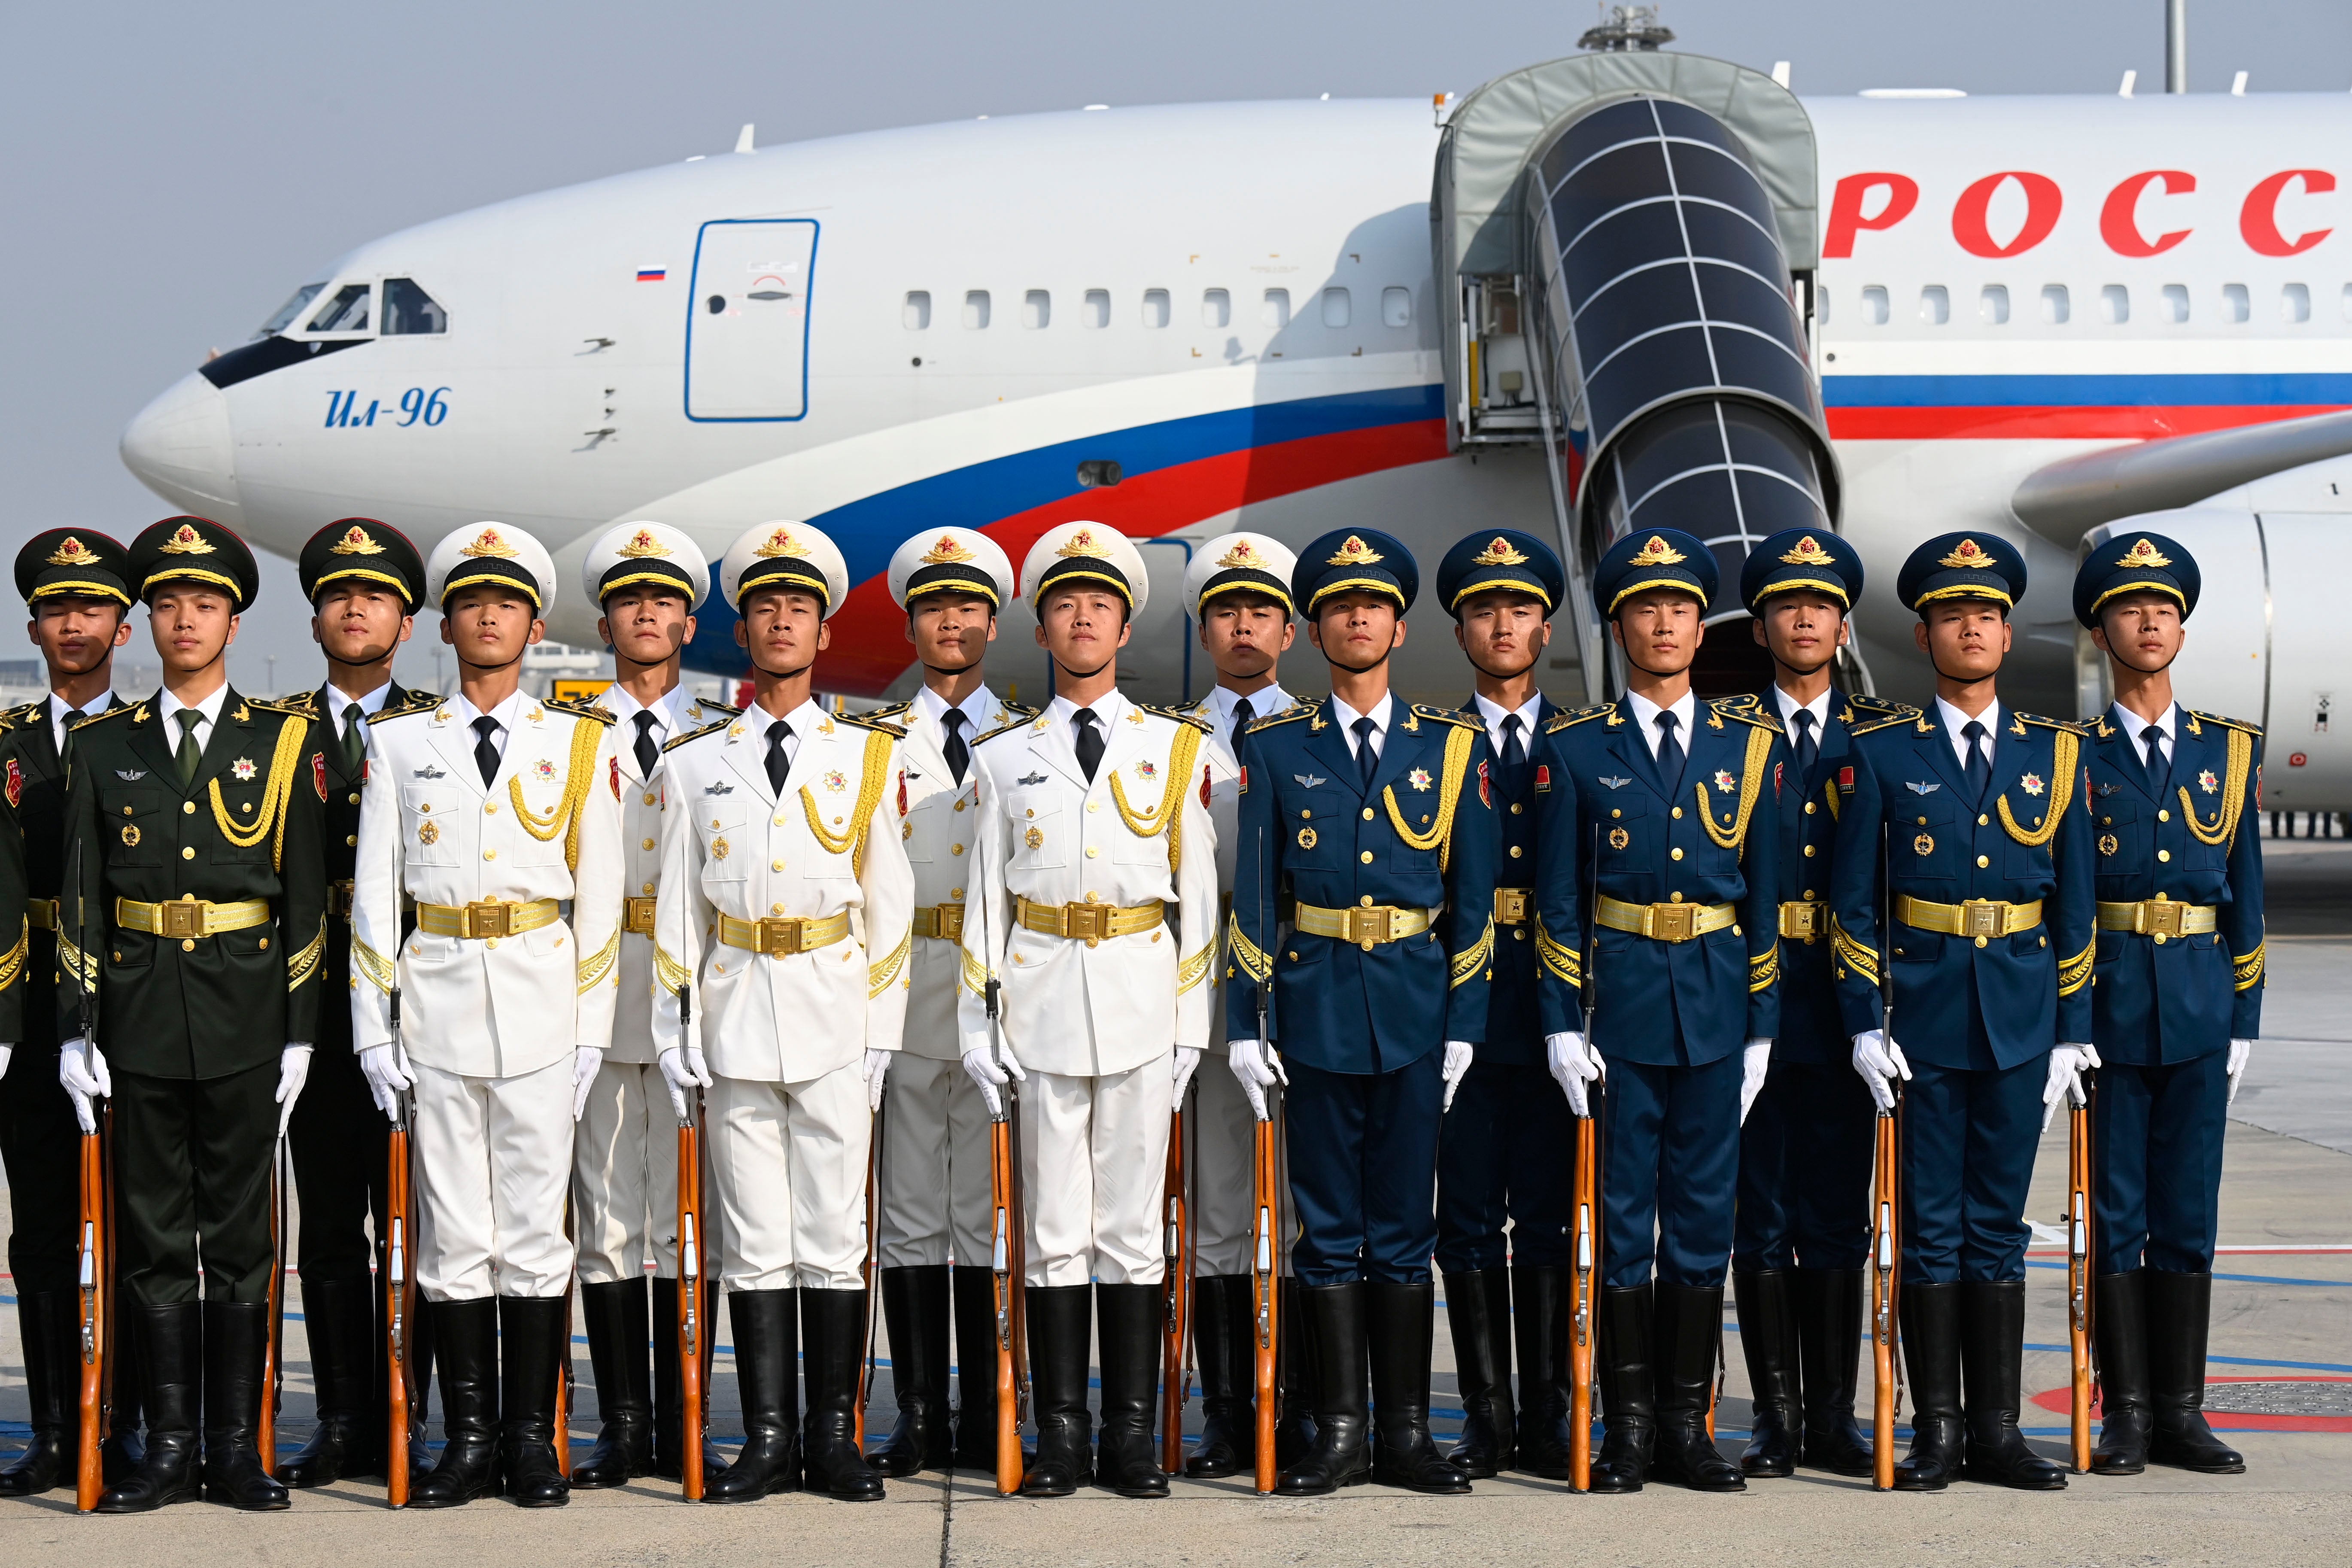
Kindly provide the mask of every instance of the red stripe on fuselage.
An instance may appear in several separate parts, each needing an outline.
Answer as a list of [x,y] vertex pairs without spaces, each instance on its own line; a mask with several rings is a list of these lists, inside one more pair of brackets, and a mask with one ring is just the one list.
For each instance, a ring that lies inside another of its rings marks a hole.
[[[982,525],[1019,568],[1028,550],[1046,530],[1061,522],[1082,520],[1108,523],[1131,538],[1155,537],[1178,531],[1224,511],[1394,468],[1447,457],[1444,421],[1426,420],[1332,434],[1237,450],[1128,477],[1119,485],[1088,489]],[[905,616],[889,597],[886,579],[878,575],[855,586],[831,621],[831,646],[821,658],[816,682],[824,689],[856,696],[879,696],[909,666],[912,649],[904,638]]]
[[2147,439],[2244,426],[2336,411],[2340,405],[2104,406],[2048,406],[1832,407],[1826,411],[1831,436],[1840,440],[2036,439]]

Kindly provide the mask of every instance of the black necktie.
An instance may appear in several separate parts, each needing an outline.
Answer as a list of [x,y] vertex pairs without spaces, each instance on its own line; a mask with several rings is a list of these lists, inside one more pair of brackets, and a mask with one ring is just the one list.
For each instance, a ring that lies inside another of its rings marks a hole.
[[348,703],[342,713],[343,724],[341,746],[347,774],[356,776],[363,765],[365,754],[365,718],[359,703]]
[[192,784],[198,771],[201,758],[201,749],[195,740],[195,731],[204,719],[200,710],[185,708],[173,716],[184,731],[174,755],[183,786]]
[[1981,721],[1971,720],[1963,726],[1963,736],[1967,743],[1968,754],[1965,773],[1974,802],[1981,803],[1990,781],[1990,766],[1981,743],[1987,732]]
[[1082,708],[1074,713],[1076,755],[1087,780],[1091,782],[1104,753],[1105,744],[1097,728],[1095,711],[1090,708]]
[[1794,760],[1801,782],[1809,777],[1818,756],[1818,745],[1813,732],[1816,718],[1809,708],[1801,708],[1790,717],[1796,729]]
[[1231,716],[1231,735],[1233,747],[1237,755],[1243,733],[1255,716],[1252,701],[1245,698],[1236,701]]
[[1360,717],[1353,722],[1352,729],[1357,738],[1356,757],[1361,786],[1366,793],[1370,792],[1378,763],[1373,743],[1375,726],[1370,717]]
[[961,733],[969,717],[959,708],[951,708],[943,714],[941,721],[946,731],[946,738],[942,745],[942,753],[955,783],[959,785],[963,782],[968,769],[970,753],[968,744]]
[[1507,793],[1516,799],[1526,793],[1526,776],[1528,760],[1522,734],[1525,724],[1519,715],[1515,712],[1506,716],[1502,725],[1504,741],[1501,760],[1501,773]]
[[650,781],[658,765],[660,749],[652,733],[657,717],[651,710],[641,710],[633,717],[637,732],[634,746],[635,756],[639,765],[641,778]]
[[2146,768],[2151,784],[2160,785],[2168,773],[2161,749],[2162,731],[2157,726],[2151,723],[2143,731],[2143,740],[2146,750]]
[[1685,754],[1675,733],[1679,720],[1672,711],[1662,710],[1653,721],[1661,734],[1656,754],[1656,765],[1669,793],[1677,789],[1685,761]]
[[791,727],[784,721],[777,720],[769,726],[767,731],[769,745],[765,759],[766,772],[773,792],[781,798],[791,763],[785,750],[785,742],[793,735]]
[[502,753],[494,740],[499,725],[494,718],[485,715],[472,721],[472,727],[478,736],[474,754],[485,788],[489,786],[499,770]]

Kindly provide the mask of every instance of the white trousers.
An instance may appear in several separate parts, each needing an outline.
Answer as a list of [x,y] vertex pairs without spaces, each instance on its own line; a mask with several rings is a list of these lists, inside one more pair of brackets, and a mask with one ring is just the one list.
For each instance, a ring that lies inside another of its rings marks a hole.
[[499,1295],[531,1298],[558,1297],[569,1292],[574,1252],[563,1227],[572,1155],[572,1058],[569,1053],[545,1068],[509,1078],[467,1077],[414,1062],[415,1184],[420,1216],[415,1279],[428,1301],[471,1300]]
[[[1255,1118],[1223,1055],[1207,1053],[1192,1080],[1198,1093],[1188,1109],[1187,1135],[1198,1276],[1246,1274],[1253,1267]],[[1267,1104],[1279,1121],[1281,1085],[1266,1088]]]
[[726,1240],[719,1275],[726,1289],[862,1289],[866,1169],[871,1127],[861,1058],[811,1081],[780,1083],[719,1077],[705,1095],[708,1154]]
[[574,1225],[579,1279],[584,1286],[639,1279],[650,1256],[663,1278],[677,1276],[677,1121],[661,1072],[655,1064],[606,1061],[601,1065],[575,1133],[573,1164]]
[[990,1121],[985,1100],[959,1060],[936,1060],[902,1051],[892,1060],[886,1081],[882,1159],[882,1266],[889,1268],[960,1264],[987,1268],[991,1258]]
[[1020,1094],[1023,1175],[1027,1211],[1027,1285],[1045,1287],[1160,1282],[1164,1274],[1161,1225],[1172,1092],[1170,1058],[1164,1055],[1126,1072],[1098,1077],[1068,1077],[1032,1068]]

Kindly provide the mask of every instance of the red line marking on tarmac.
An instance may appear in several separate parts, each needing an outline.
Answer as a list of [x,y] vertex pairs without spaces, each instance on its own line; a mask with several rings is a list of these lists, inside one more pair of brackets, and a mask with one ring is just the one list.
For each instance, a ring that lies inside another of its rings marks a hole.
[[[2216,1432],[2276,1431],[2286,1432],[2352,1433],[2352,1416],[2287,1416],[2208,1410],[2209,1423]],[[2208,1377],[2208,1388],[2232,1384],[2318,1383],[2334,1384],[2352,1383],[2352,1377],[2305,1374],[2261,1377]],[[2057,1387],[2032,1395],[2033,1405],[2063,1415],[2072,1411],[2072,1392],[2069,1386]],[[2095,1392],[2091,1412],[2095,1416],[2101,1413],[2101,1401]]]

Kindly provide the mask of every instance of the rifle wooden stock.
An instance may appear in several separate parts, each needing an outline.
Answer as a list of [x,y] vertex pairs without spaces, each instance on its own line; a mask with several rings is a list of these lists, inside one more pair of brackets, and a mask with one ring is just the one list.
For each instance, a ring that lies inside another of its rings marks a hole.
[[1165,1320],[1161,1384],[1161,1468],[1171,1476],[1182,1474],[1185,1457],[1182,1426],[1189,1389],[1185,1353],[1191,1321],[1193,1238],[1190,1224],[1183,1141],[1185,1118],[1181,1104],[1172,1111],[1163,1190],[1165,1212],[1163,1265]]
[[996,1427],[997,1491],[1007,1496],[1019,1492],[1025,1474],[1020,1428],[1025,1414],[1025,1253],[1019,1180],[1019,1154],[1013,1085],[1008,1082],[1002,1088],[1003,1112],[992,1123],[991,1133],[992,1232],[992,1256],[997,1333]]
[[257,1420],[257,1450],[265,1472],[275,1473],[277,1417],[282,1402],[283,1363],[284,1274],[288,1246],[288,1207],[284,1157],[285,1142],[282,1136],[273,1143],[271,1160],[272,1255],[267,1298],[268,1311],[261,1399]]
[[105,1436],[108,1361],[111,1330],[110,1216],[101,1132],[91,1132],[81,1137],[79,1153],[80,1254],[79,1263],[81,1364],[79,1394],[79,1419],[77,1456],[77,1509],[83,1512],[93,1511],[103,1492],[101,1445]]
[[1874,1489],[1889,1491],[1894,1486],[1895,1405],[1895,1345],[1896,1329],[1895,1294],[1897,1255],[1898,1174],[1899,1148],[1895,1113],[1890,1109],[1877,1112],[1874,1176],[1869,1331],[1873,1349],[1874,1398]]
[[700,1500],[704,1494],[703,1452],[705,1415],[702,1340],[709,1327],[703,1321],[702,1281],[702,1198],[700,1189],[699,1131],[696,1121],[699,1090],[689,1089],[688,1112],[677,1126],[678,1274],[677,1306],[681,1415],[681,1462],[683,1496],[688,1500]]
[[1577,1119],[1572,1201],[1574,1247],[1570,1326],[1571,1409],[1570,1415],[1571,1486],[1579,1492],[1590,1490],[1593,1384],[1596,1361],[1596,1287],[1599,1261],[1599,1204],[1596,1121],[1591,1115]]
[[386,1245],[383,1285],[388,1375],[388,1418],[385,1456],[388,1505],[398,1509],[408,1504],[410,1489],[409,1456],[411,1420],[411,1352],[414,1342],[414,1298],[409,1287],[410,1247],[414,1226],[410,1177],[410,1129],[404,1114],[394,1121],[388,1142],[386,1193]]
[[[576,1242],[573,1247],[575,1264],[566,1281],[562,1319],[559,1372],[556,1384],[551,1437],[556,1464],[561,1473],[568,1479],[571,1474],[569,1425],[574,1401],[574,1370],[572,1352],[573,1315],[572,1302],[576,1286]],[[564,1224],[567,1243],[574,1241],[574,1221],[571,1200],[567,1194]]]
[[2071,1372],[2071,1444],[2073,1465],[2077,1473],[2089,1472],[2092,1448],[2091,1405],[2093,1400],[2091,1296],[2091,1131],[2087,1093],[2084,1101],[2069,1107],[2068,1290]]
[[1254,1222],[1253,1268],[1255,1346],[1253,1375],[1255,1432],[1255,1490],[1261,1495],[1272,1494],[1276,1485],[1276,1429],[1278,1414],[1278,1356],[1281,1325],[1276,1254],[1280,1205],[1280,1169],[1274,1119],[1269,1115],[1257,1120],[1254,1131]]

